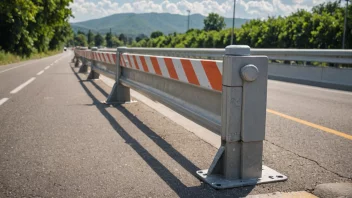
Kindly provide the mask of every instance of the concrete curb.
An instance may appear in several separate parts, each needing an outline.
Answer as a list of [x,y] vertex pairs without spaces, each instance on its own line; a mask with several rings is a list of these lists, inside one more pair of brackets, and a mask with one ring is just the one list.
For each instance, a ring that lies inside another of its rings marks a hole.
[[296,192],[288,192],[284,193],[282,192],[278,192],[266,194],[252,195],[246,197],[249,198],[317,198],[316,196],[305,191],[300,191]]
[[352,198],[352,183],[328,183],[324,184],[321,184],[317,185],[313,193],[317,196],[321,198]]

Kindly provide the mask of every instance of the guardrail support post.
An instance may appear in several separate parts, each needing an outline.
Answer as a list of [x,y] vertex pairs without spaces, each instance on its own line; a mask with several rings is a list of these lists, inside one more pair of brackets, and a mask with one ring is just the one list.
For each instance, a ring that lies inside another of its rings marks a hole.
[[122,70],[120,64],[120,56],[126,51],[126,47],[118,47],[117,50],[116,57],[116,73],[115,82],[111,92],[108,97],[106,102],[107,104],[122,103],[131,102],[130,92],[130,88],[125,86],[120,83],[119,79],[121,75]]
[[78,72],[81,73],[87,73],[88,69],[88,62],[86,58],[82,58],[82,64]]
[[[92,61],[91,65],[91,69],[87,79],[89,80],[90,79],[99,79],[99,73],[95,72],[94,69],[95,63],[96,65],[95,61]],[[92,51],[98,51],[98,48],[96,47],[92,47]]]
[[250,50],[249,46],[239,46],[234,45],[226,47],[225,55],[223,61],[222,97],[221,126],[221,145],[209,169],[197,171],[199,177],[214,188],[219,189],[223,189],[285,180],[287,177],[267,167],[262,165],[263,142],[265,135],[266,107],[267,85],[268,59],[264,56],[250,56]]
[[75,67],[79,67],[80,61],[79,62],[79,57],[76,57],[75,60],[75,64],[74,65]]

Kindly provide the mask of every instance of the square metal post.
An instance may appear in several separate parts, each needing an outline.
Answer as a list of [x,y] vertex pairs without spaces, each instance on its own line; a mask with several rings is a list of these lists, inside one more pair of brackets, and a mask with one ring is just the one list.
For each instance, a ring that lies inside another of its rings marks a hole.
[[117,48],[116,57],[116,69],[115,82],[111,92],[108,97],[106,103],[109,104],[120,103],[124,103],[131,102],[130,92],[130,88],[125,86],[120,83],[120,80],[119,80],[122,73],[122,69],[120,63],[120,59],[122,55],[126,50],[128,48],[124,47],[119,47]]
[[[90,79],[99,79],[100,74],[94,71],[94,66],[96,65],[96,61],[94,61],[96,60],[92,61],[91,65],[91,69],[87,79],[89,80]],[[92,51],[98,51],[98,48],[96,47],[92,47]]]
[[87,73],[88,69],[88,62],[87,58],[83,57],[85,58],[82,58],[82,64],[78,72],[81,73]]
[[268,64],[268,59],[264,56],[250,56],[250,50],[249,46],[241,46],[234,45],[226,47],[223,61],[221,120],[221,145],[209,169],[197,171],[198,176],[205,182],[217,189],[222,189],[286,180],[287,177],[267,167],[262,165],[263,142],[265,135],[266,107]]

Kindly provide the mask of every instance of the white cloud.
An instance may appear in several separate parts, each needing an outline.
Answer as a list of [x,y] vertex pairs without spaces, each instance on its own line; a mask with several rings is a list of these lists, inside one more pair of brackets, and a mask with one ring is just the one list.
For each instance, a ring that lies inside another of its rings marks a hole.
[[[233,0],[224,0],[220,2],[215,0],[134,0],[125,0],[123,4],[120,0],[75,0],[75,2],[70,5],[76,18],[71,20],[72,22],[77,21],[82,21],[106,16],[117,13],[131,13],[129,12],[140,13],[156,12],[159,13],[166,12],[176,14],[187,14],[187,10],[189,10],[193,13],[198,13],[203,15],[207,15],[211,12],[215,12],[226,17],[232,17]],[[268,16],[288,15],[298,9],[305,9],[309,10],[312,6],[329,1],[327,0],[237,0],[236,7],[236,17],[245,18],[264,18]]]

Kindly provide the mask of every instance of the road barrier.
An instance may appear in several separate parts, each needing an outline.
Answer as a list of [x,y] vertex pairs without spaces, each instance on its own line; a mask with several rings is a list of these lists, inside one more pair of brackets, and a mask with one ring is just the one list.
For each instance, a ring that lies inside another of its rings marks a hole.
[[[310,64],[313,62],[333,64],[343,64],[352,66],[352,50],[326,49],[328,50],[320,49],[251,49],[251,55],[262,55],[267,56],[271,63],[269,63],[269,78],[293,82],[346,90],[352,90],[352,68],[339,68],[329,67],[311,66]],[[152,55],[204,59],[222,59],[226,49],[211,49],[173,48],[129,48],[129,53],[142,53]],[[284,64],[283,61],[291,63],[289,64]]]
[[75,50],[76,61],[80,59],[82,63],[81,72],[86,72],[88,65],[92,70],[87,78],[93,79],[102,74],[116,81],[111,92],[106,101],[109,104],[130,102],[130,88],[164,104],[186,117],[220,135],[221,135],[221,145],[208,170],[197,170],[198,177],[216,189],[221,189],[287,180],[287,177],[267,167],[262,165],[263,143],[265,135],[268,61],[267,56],[251,56],[249,46],[229,46],[222,52],[223,61],[179,57],[185,55],[189,57],[214,57],[213,51],[206,49],[166,49],[132,48],[121,47],[116,50],[99,50],[95,48],[91,50],[79,48]]

